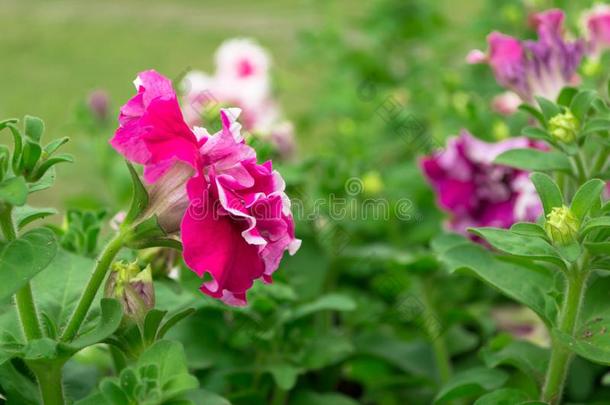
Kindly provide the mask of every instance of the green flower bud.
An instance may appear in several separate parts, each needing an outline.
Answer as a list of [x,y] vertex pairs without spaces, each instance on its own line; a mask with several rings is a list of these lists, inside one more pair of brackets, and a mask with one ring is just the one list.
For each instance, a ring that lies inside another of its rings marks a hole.
[[556,115],[549,120],[549,131],[554,139],[567,144],[574,142],[576,140],[576,136],[579,125],[578,119],[568,110],[564,113],[561,113]]
[[105,297],[110,298],[115,298],[121,302],[126,317],[141,323],[149,310],[155,307],[155,296],[150,265],[141,271],[136,262],[130,263],[121,261],[113,263],[110,274],[105,285]]
[[580,224],[579,220],[573,215],[568,207],[564,205],[561,207],[556,207],[547,215],[544,227],[545,230],[550,239],[556,244],[561,245],[566,245],[571,243],[576,240]]

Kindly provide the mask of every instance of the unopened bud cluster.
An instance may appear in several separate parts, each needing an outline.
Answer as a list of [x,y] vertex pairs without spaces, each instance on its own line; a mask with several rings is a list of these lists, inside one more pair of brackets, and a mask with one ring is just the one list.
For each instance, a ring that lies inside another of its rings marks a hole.
[[556,244],[561,245],[566,245],[571,243],[576,240],[580,224],[579,220],[573,215],[569,208],[564,205],[564,206],[553,208],[551,212],[547,215],[545,224],[544,225],[545,230],[550,239]]
[[575,141],[579,125],[578,119],[573,115],[571,111],[567,110],[568,111],[556,115],[549,120],[549,131],[553,138],[561,142],[568,144]]
[[119,300],[123,306],[124,312],[127,317],[137,321],[143,321],[146,314],[150,309],[154,308],[155,302],[155,296],[150,265],[141,270],[136,262],[128,263],[121,261],[113,263],[112,268],[105,287],[105,297]]

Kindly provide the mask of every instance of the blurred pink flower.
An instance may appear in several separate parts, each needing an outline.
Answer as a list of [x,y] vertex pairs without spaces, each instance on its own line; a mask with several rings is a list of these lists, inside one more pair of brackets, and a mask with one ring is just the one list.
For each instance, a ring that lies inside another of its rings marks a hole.
[[542,211],[536,192],[527,172],[492,163],[494,159],[503,152],[515,148],[525,148],[533,146],[527,138],[513,138],[495,143],[488,143],[477,139],[465,130],[457,137],[450,138],[445,149],[421,159],[420,164],[424,174],[436,193],[439,206],[452,215],[446,224],[449,229],[465,235],[468,227],[492,226],[506,228],[519,221],[535,221]]
[[517,111],[519,106],[522,102],[521,98],[515,93],[510,91],[506,91],[494,97],[492,101],[492,110],[502,115],[508,116],[513,114]]
[[120,125],[111,141],[112,146],[129,160],[145,166],[145,181],[153,184],[149,187],[150,203],[144,216],[158,215],[160,225],[168,232],[180,232],[183,245],[183,254],[187,265],[201,277],[210,272],[214,281],[205,283],[200,289],[205,293],[233,305],[245,305],[245,295],[255,279],[262,278],[266,282],[271,282],[271,275],[278,267],[285,250],[294,255],[300,243],[294,236],[294,223],[290,210],[290,201],[284,192],[284,183],[280,174],[272,170],[270,161],[260,166],[256,161],[256,152],[244,142],[237,119],[240,113],[240,109],[224,109],[220,110],[222,129],[212,136],[205,128],[197,127],[191,129],[185,122],[170,80],[152,70],[139,73],[135,83],[138,93],[121,108]]
[[598,4],[584,13],[582,17],[582,23],[586,32],[588,49],[589,53],[594,57],[599,57],[601,51],[610,47],[610,6],[605,4]]
[[220,46],[215,55],[216,69],[213,75],[198,71],[190,71],[181,82],[186,106],[185,111],[185,116],[188,122],[193,125],[200,125],[202,121],[202,115],[220,105],[229,105],[236,106],[242,109],[243,113],[242,121],[246,130],[264,140],[271,142],[282,156],[281,149],[284,145],[276,142],[273,133],[278,126],[282,125],[285,121],[282,117],[282,111],[274,99],[270,87],[270,72],[271,60],[267,52],[253,40],[247,39],[232,39],[225,42]]
[[563,25],[564,13],[557,8],[533,15],[532,20],[538,34],[538,40],[520,40],[498,32],[492,32],[488,37],[489,50],[486,58],[482,58],[478,53],[471,52],[468,61],[476,63],[488,63],[492,69],[498,83],[504,87],[516,93],[524,102],[534,102],[534,96],[541,96],[555,101],[562,88],[575,80],[576,71],[585,52],[585,42],[581,39],[570,41],[565,38]]

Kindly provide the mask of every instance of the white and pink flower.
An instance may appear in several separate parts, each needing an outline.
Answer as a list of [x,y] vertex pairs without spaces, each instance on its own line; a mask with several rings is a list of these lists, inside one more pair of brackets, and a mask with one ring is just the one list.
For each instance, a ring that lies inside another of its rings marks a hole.
[[[248,39],[232,39],[223,43],[216,52],[215,59],[216,68],[214,74],[210,75],[200,71],[191,71],[184,78],[181,85],[184,93],[185,115],[187,122],[192,125],[201,125],[206,112],[213,109],[219,105],[227,105],[236,106],[242,109],[242,121],[246,130],[271,143],[276,149],[281,157],[286,157],[281,152],[287,149],[293,152],[295,145],[293,136],[286,136],[279,138],[273,133],[285,134],[285,120],[281,111],[271,92],[270,77],[271,58],[265,49],[252,40]],[[292,143],[289,147],[285,146],[288,142]]]

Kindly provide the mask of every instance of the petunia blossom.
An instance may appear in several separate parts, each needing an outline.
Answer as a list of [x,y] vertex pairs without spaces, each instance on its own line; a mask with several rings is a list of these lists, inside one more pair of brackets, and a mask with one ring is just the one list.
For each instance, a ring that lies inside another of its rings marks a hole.
[[208,271],[213,279],[203,284],[201,290],[205,293],[233,305],[245,305],[245,291],[252,286],[253,280],[261,278],[266,282],[271,282],[271,276],[278,267],[284,251],[294,254],[300,245],[294,234],[294,222],[290,213],[290,202],[284,192],[284,183],[278,172],[272,170],[271,162],[260,165],[252,159],[241,163],[243,171],[221,174],[212,169],[206,174],[202,174],[189,182],[188,188],[191,204],[181,224],[185,263],[201,277]]
[[492,69],[497,82],[504,87],[514,92],[525,102],[533,102],[535,96],[541,96],[551,100],[555,100],[564,86],[574,83],[577,79],[576,71],[585,53],[585,43],[583,39],[569,40],[565,37],[563,24],[565,16],[561,10],[555,9],[533,15],[532,19],[538,35],[538,40],[522,40],[497,32],[493,32],[487,37],[489,49],[486,58],[482,57],[480,51],[471,51],[467,59],[470,63],[488,63]]
[[449,229],[465,235],[468,227],[492,226],[506,228],[519,221],[535,221],[542,211],[541,206],[527,172],[492,163],[494,159],[503,152],[511,149],[532,147],[532,142],[525,138],[513,138],[495,143],[488,143],[475,138],[465,130],[460,135],[449,139],[445,149],[421,159],[420,164],[424,174],[436,193],[439,206],[451,215],[446,224]]
[[147,71],[139,74],[135,82],[138,93],[121,108],[119,126],[110,144],[130,161],[144,165],[145,179],[149,184],[150,203],[143,217],[157,215],[161,226],[168,232],[180,234],[184,258],[188,266],[202,278],[209,272],[213,281],[204,283],[200,289],[205,293],[233,305],[246,304],[246,292],[257,278],[271,283],[271,275],[278,268],[284,252],[295,253],[301,243],[295,236],[289,199],[284,192],[284,182],[280,174],[272,169],[271,162],[258,165],[255,150],[246,144],[241,134],[241,126],[237,120],[240,114],[240,109],[222,109],[220,113],[222,129],[213,135],[201,127],[191,127],[186,123],[170,81],[155,71]]
[[144,177],[148,182],[153,183],[161,177],[178,161],[183,161],[195,169],[197,165],[199,141],[191,129],[184,121],[177,97],[170,80],[153,70],[148,70],[140,73],[134,82],[138,93],[120,108],[119,127],[110,142],[113,147],[127,159],[144,166]]

